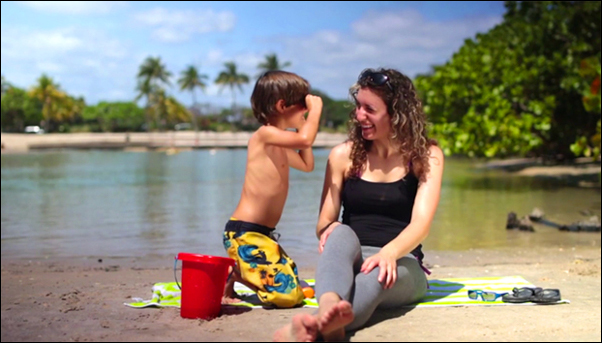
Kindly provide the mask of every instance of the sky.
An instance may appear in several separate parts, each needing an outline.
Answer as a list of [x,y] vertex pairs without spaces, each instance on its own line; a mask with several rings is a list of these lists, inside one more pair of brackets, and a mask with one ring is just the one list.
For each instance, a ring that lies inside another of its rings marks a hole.
[[317,89],[336,99],[347,99],[348,90],[363,68],[394,68],[411,77],[430,71],[432,66],[445,63],[466,39],[474,38],[477,33],[487,31],[502,21],[504,10],[503,1],[477,2],[356,1],[350,2],[328,1],[252,2],[218,1],[182,2],[53,1],[1,1],[1,73],[8,82],[21,88],[31,88],[43,72],[52,77],[70,96],[83,96],[89,106],[102,101],[132,101],[136,96],[136,75],[140,66],[148,56],[159,57],[173,75],[168,92],[187,105],[193,104],[190,92],[179,90],[177,80],[186,66],[193,65],[202,73],[208,76],[208,86],[203,94],[197,90],[197,101],[220,107],[231,106],[232,94],[228,88],[222,89],[213,82],[224,68],[224,62],[235,61],[239,71],[248,75],[251,81],[235,94],[237,105],[249,106],[249,98],[259,71],[257,67],[268,54],[275,53],[280,61],[292,63],[285,70],[297,73],[309,81],[313,90]]

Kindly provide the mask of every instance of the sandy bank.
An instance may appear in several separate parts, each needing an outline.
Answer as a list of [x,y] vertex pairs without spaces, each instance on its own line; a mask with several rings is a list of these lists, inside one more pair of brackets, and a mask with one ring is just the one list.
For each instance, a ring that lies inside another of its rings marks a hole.
[[[84,133],[62,134],[48,134],[34,135],[1,133],[2,153],[25,152],[29,150],[70,148],[75,149],[148,149],[171,148],[183,149],[190,148],[233,148],[246,147],[252,132],[240,132],[179,131],[175,132],[139,133]],[[333,147],[346,139],[347,135],[319,132],[314,143],[314,148]]]
[[[2,274],[1,337],[3,341],[270,341],[275,330],[285,324],[297,313],[314,311],[311,309],[269,310],[260,309],[227,313],[212,321],[181,319],[178,309],[164,308],[131,309],[122,304],[133,297],[149,298],[152,283],[172,280],[171,258],[154,256],[125,260],[104,260],[101,264],[96,260],[2,260]],[[462,307],[430,308],[379,312],[366,328],[350,335],[350,341],[601,341],[600,246],[595,247],[514,249],[459,252],[427,252],[427,262],[434,272],[429,278],[499,276],[519,275],[541,287],[560,289],[563,297],[572,301],[569,305],[537,306]],[[314,276],[314,269],[301,269],[300,274],[305,278]]]

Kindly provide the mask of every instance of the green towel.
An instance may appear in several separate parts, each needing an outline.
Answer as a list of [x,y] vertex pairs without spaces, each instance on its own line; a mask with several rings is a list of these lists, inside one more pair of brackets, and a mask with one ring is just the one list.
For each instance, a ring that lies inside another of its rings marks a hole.
[[[537,305],[531,302],[521,303],[505,303],[499,298],[495,303],[469,299],[466,292],[471,289],[487,290],[498,292],[512,292],[513,287],[536,287],[520,276],[508,276],[503,277],[461,278],[435,279],[429,281],[429,287],[425,296],[421,301],[415,304],[406,305],[406,307],[438,307],[461,306]],[[175,282],[170,283],[158,283],[153,286],[153,296],[151,300],[142,300],[135,297],[131,303],[124,303],[127,307],[142,308],[151,306],[160,307],[179,307],[180,301],[180,292]],[[235,291],[242,298],[242,302],[222,306],[240,306],[254,308],[266,307],[259,300],[254,292],[242,284],[235,283]],[[317,308],[318,304],[316,298],[304,299],[303,307]],[[313,287],[316,280],[303,280]],[[556,303],[570,303],[570,300],[563,299]]]
[[157,283],[152,286],[152,298],[149,300],[144,300],[141,298],[132,298],[133,302],[127,303],[123,303],[127,306],[135,308],[156,307],[180,307],[181,291],[175,282],[168,283]]

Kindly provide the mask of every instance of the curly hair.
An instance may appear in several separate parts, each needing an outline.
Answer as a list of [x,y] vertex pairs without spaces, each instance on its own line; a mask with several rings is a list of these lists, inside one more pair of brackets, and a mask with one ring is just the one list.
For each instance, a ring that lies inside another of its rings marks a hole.
[[[409,165],[415,176],[422,182],[426,181],[426,176],[430,170],[429,166],[430,146],[437,145],[436,141],[428,138],[427,131],[427,120],[422,108],[422,103],[412,82],[407,76],[396,70],[382,68],[377,70],[365,69],[360,75],[370,71],[386,75],[389,79],[378,86],[371,77],[360,78],[350,89],[351,98],[357,103],[355,96],[360,89],[369,89],[377,95],[385,102],[390,119],[391,129],[390,139],[398,148],[403,158]],[[355,108],[350,112],[349,129],[349,139],[352,143],[350,157],[352,161],[352,165],[348,173],[347,177],[359,177],[366,167],[367,154],[372,145],[372,141],[367,140],[362,137],[361,124],[355,118]]]
[[305,106],[305,98],[309,91],[310,86],[308,81],[294,73],[278,70],[276,71],[268,71],[261,75],[256,82],[251,98],[251,104],[254,115],[259,122],[264,125],[268,123],[272,115],[276,114],[276,104],[280,99],[284,100],[286,106],[299,104]]

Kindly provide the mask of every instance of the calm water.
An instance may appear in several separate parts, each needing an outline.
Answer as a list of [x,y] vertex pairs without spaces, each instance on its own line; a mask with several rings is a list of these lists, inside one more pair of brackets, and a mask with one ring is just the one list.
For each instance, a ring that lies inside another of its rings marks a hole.
[[[220,237],[223,227],[238,202],[245,169],[246,150],[198,150],[179,154],[90,151],[63,151],[1,156],[1,258],[83,257],[131,257],[149,255],[166,255],[187,252],[225,256]],[[512,210],[523,216],[536,207],[542,208],[549,220],[567,224],[584,218],[578,211],[589,210],[599,216],[601,205],[600,191],[566,186],[561,181],[510,177],[501,172],[476,170],[471,161],[447,159],[440,205],[429,236],[425,242],[425,250],[465,250],[473,248],[544,245],[561,246],[589,245],[600,246],[600,233],[568,233],[537,225],[535,233],[505,231],[506,214]],[[328,150],[316,150],[316,169],[310,174],[292,170],[289,197],[278,229],[283,234],[281,243],[300,266],[313,265],[318,250],[314,231]]]

